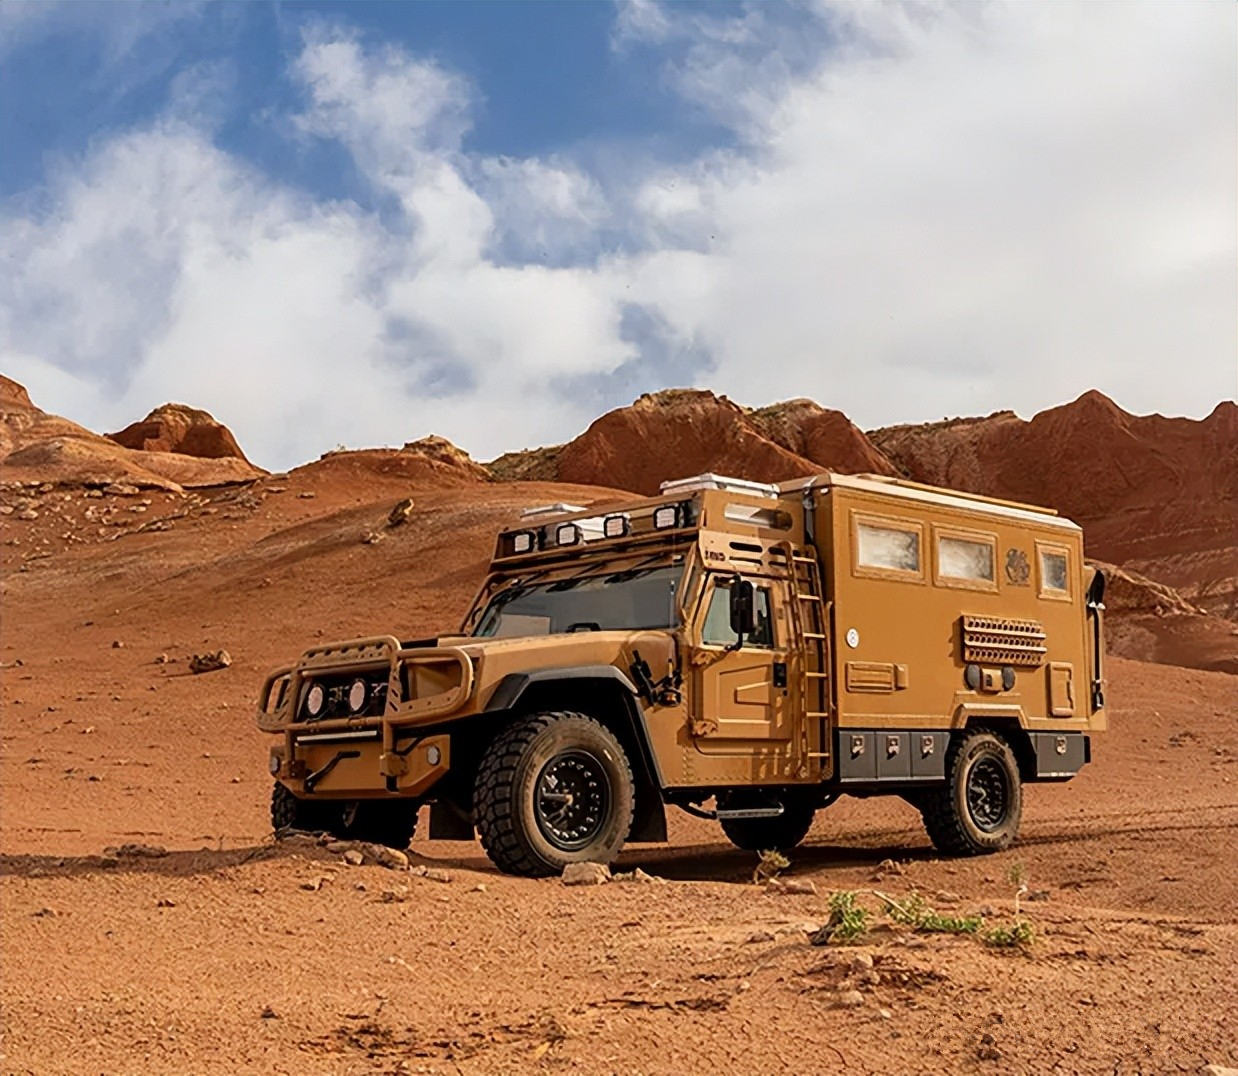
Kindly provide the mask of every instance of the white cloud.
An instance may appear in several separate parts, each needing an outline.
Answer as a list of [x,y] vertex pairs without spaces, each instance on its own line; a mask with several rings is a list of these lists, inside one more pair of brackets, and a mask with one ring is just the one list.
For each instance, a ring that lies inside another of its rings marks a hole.
[[259,463],[290,466],[337,444],[398,443],[434,430],[482,456],[571,436],[595,416],[571,390],[639,362],[643,340],[631,338],[630,303],[650,310],[658,344],[709,352],[708,386],[749,403],[808,394],[871,425],[1014,407],[1026,414],[1096,385],[1133,410],[1202,414],[1235,389],[1234,9],[1219,5],[825,6],[817,12],[832,44],[811,66],[778,58],[788,32],[754,8],[731,20],[641,3],[620,12],[619,47],[665,48],[674,84],[692,101],[725,95],[717,114],[737,126],[743,148],[713,150],[682,166],[653,165],[622,185],[564,154],[550,159],[487,158],[464,148],[476,90],[443,66],[321,26],[310,33],[292,67],[306,98],[295,124],[304,137],[345,145],[363,177],[398,207],[383,215],[295,191],[215,147],[209,125],[174,100],[164,121],[105,140],[80,161],[63,163],[38,198],[10,203],[3,216],[9,267],[0,301],[0,366],[29,385],[36,402],[99,429],[115,429],[169,398],[212,409]]

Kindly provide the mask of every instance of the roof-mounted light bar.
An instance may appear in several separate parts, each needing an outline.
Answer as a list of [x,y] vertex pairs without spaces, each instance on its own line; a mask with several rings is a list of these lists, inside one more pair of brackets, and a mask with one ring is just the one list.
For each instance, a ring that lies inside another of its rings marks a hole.
[[608,539],[627,537],[631,532],[631,523],[630,516],[626,513],[620,513],[603,517],[603,536]]

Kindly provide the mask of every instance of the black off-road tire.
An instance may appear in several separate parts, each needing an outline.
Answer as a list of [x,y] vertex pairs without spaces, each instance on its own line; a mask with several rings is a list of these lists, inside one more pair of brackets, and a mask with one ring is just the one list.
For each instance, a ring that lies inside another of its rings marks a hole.
[[[612,863],[627,838],[633,819],[634,785],[630,763],[618,739],[598,721],[576,712],[538,713],[517,721],[498,735],[485,752],[478,770],[474,798],[475,820],[482,845],[496,866],[508,874],[549,877],[573,862]],[[563,812],[577,812],[563,820]]]
[[815,815],[815,808],[807,804],[786,804],[783,814],[770,818],[738,819],[721,819],[721,826],[726,836],[737,848],[747,851],[788,851],[798,846],[804,839],[812,825]]
[[408,799],[350,801],[333,806],[334,817],[329,829],[332,834],[341,840],[355,840],[382,845],[402,851],[409,847],[416,828],[418,804]]
[[298,798],[284,785],[277,781],[273,787],[270,812],[273,831],[277,837],[289,831],[314,832],[329,831],[331,818],[329,812],[323,809],[327,805],[319,801],[310,801]]
[[947,754],[945,786],[924,791],[919,804],[928,835],[938,850],[949,855],[972,856],[1000,851],[1010,846],[1017,836],[1021,817],[1022,793],[1018,764],[1012,749],[1002,737],[988,730],[974,729],[958,735]]

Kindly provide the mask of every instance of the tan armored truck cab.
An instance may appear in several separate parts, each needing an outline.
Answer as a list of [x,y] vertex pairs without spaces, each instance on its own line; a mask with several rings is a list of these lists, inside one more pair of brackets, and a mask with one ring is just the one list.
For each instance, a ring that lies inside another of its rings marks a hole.
[[930,839],[943,853],[976,854],[1005,848],[1017,835],[1025,783],[1071,779],[1090,758],[1090,735],[1105,728],[1102,639],[1103,575],[1084,564],[1081,529],[1048,510],[879,477],[825,474],[774,486],[708,475],[664,484],[661,496],[587,510],[561,504],[526,512],[517,526],[500,534],[489,572],[457,635],[412,642],[381,636],[316,647],[267,678],[259,699],[258,725],[279,738],[270,753],[275,828],[317,829],[406,847],[420,806],[429,803],[431,838],[479,839],[500,869],[529,876],[556,872],[572,861],[611,861],[626,842],[666,840],[666,804],[715,819],[742,849],[791,848],[805,837],[815,813],[841,796],[898,795],[921,810]]

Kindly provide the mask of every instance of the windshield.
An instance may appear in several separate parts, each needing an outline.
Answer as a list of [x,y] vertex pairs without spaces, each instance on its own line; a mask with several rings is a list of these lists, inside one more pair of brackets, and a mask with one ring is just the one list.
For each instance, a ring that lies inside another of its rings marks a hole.
[[569,578],[553,582],[512,586],[497,594],[489,603],[474,634],[481,637],[507,637],[541,635],[586,631],[670,628],[678,625],[675,595],[682,566],[631,569],[612,573]]

